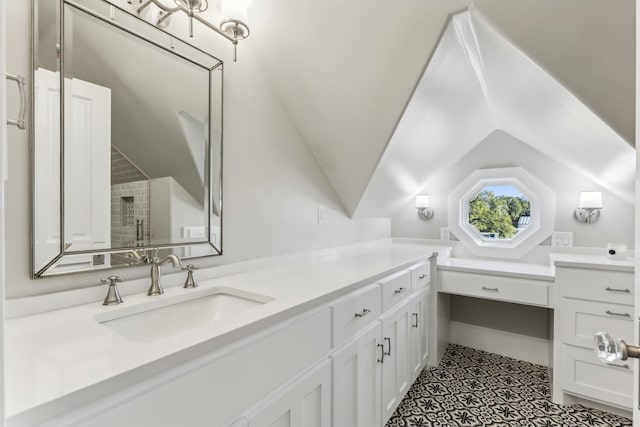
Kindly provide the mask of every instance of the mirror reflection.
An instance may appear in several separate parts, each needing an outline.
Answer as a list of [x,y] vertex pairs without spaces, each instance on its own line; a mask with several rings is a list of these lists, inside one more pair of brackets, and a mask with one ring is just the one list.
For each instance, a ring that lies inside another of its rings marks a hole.
[[222,69],[220,61],[170,37],[133,16],[101,0],[63,3],[64,32],[60,32],[60,2],[38,0],[34,25],[38,33],[34,75],[34,276],[90,270],[145,263],[145,248],[169,246],[177,256],[194,257],[220,253],[220,231],[221,95]]

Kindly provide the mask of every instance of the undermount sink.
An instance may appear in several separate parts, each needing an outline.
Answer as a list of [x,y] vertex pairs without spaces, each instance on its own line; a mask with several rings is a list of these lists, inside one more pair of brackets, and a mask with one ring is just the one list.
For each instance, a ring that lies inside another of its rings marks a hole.
[[144,304],[132,307],[122,307],[117,310],[101,313],[95,320],[128,340],[136,342],[147,342],[181,334],[197,328],[206,328],[218,320],[234,316],[273,300],[273,298],[263,295],[246,292],[231,288],[213,288],[207,292],[189,295],[185,294],[174,297],[164,298]]

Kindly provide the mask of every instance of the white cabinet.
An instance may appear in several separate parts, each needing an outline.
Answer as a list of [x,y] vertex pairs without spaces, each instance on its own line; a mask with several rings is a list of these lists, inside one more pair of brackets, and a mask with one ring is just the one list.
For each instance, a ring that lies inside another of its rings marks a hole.
[[381,317],[382,322],[384,354],[382,366],[382,417],[384,422],[390,418],[411,385],[410,368],[410,356],[409,352],[411,336],[409,326],[411,314],[411,301],[406,299],[403,303]]
[[245,416],[248,427],[331,427],[331,363],[328,359],[316,366],[272,396],[266,399],[257,407]]
[[381,427],[381,413],[380,409],[381,393],[382,328],[380,323],[376,321],[343,345],[332,355],[333,367],[333,427]]
[[428,326],[429,312],[429,288],[424,288],[410,298],[411,304],[410,331],[411,337],[410,344],[410,358],[411,380],[415,380],[427,364],[429,353],[429,330]]
[[560,296],[555,315],[555,331],[562,337],[554,345],[554,365],[560,368],[554,371],[554,401],[559,402],[563,401],[566,395],[582,397],[625,409],[632,408],[633,370],[633,363],[605,364],[598,360],[593,350],[593,337],[596,332],[603,331],[615,337],[634,343],[633,332],[634,309],[633,304],[633,273],[629,272],[562,267],[556,266],[556,282]]

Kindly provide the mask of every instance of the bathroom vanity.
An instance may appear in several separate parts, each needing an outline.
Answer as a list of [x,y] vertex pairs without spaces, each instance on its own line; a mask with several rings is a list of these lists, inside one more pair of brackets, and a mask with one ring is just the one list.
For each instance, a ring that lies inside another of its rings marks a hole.
[[197,289],[168,288],[162,296],[148,297],[145,293],[126,297],[123,304],[109,308],[95,302],[9,320],[6,325],[6,341],[9,348],[7,370],[9,426],[52,425],[204,425],[269,425],[284,416],[294,425],[380,425],[391,415],[423,367],[436,362],[436,344],[433,276],[437,252],[446,255],[449,248],[386,242],[372,247],[358,248],[203,281]]
[[[612,333],[628,339],[633,311],[631,304],[633,268],[631,261],[610,261],[600,256],[551,254],[549,266],[449,258],[450,247],[383,241],[374,244],[338,249],[307,258],[200,281],[199,288],[168,287],[164,296],[129,295],[120,306],[104,307],[99,301],[12,319],[6,323],[8,354],[7,371],[9,426],[56,425],[201,425],[226,426],[271,426],[286,421],[294,425],[343,426],[381,426],[386,422],[423,368],[437,363],[448,342],[447,295],[458,294],[554,309],[553,376],[554,400],[560,402],[580,398],[628,410],[631,405],[631,366],[600,364],[591,350],[590,338],[603,321]],[[199,271],[206,278],[211,272]]]

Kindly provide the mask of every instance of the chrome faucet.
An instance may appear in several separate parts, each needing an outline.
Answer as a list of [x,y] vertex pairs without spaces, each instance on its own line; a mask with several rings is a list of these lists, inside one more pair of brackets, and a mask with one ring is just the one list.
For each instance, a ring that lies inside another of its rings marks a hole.
[[151,278],[151,285],[146,295],[152,296],[164,294],[164,290],[160,284],[160,272],[159,267],[168,263],[172,262],[174,268],[182,267],[181,261],[176,255],[172,254],[168,255],[161,260],[158,257],[158,249],[154,247],[151,262],[151,270],[150,274]]

